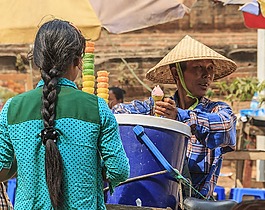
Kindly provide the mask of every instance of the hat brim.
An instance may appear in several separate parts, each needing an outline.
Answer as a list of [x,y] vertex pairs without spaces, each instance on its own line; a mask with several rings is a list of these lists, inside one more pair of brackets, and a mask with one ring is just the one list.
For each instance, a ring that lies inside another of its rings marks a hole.
[[235,62],[216,52],[210,48],[203,44],[195,40],[188,36],[185,36],[175,47],[175,48],[170,51],[158,64],[149,70],[146,74],[147,79],[156,83],[169,84],[175,84],[175,81],[170,71],[169,64],[172,64],[185,61],[204,60],[212,60],[215,67],[215,72],[214,80],[217,80],[221,78],[225,77],[234,72],[238,68]]

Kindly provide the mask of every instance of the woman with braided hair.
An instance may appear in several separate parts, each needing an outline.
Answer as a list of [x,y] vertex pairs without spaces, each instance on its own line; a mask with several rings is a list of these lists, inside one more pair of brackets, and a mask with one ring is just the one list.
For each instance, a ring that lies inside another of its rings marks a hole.
[[82,65],[82,57],[85,47],[85,39],[79,30],[68,22],[56,19],[45,23],[41,26],[36,36],[33,53],[34,62],[40,69],[42,79],[35,89],[9,99],[6,103],[0,115],[0,182],[9,179],[16,171],[18,182],[15,204],[15,209],[92,209],[96,210],[105,209],[103,191],[103,174],[109,183],[111,191],[121,182],[126,180],[129,175],[129,164],[119,134],[117,122],[104,100],[96,96],[78,90],[74,82]]

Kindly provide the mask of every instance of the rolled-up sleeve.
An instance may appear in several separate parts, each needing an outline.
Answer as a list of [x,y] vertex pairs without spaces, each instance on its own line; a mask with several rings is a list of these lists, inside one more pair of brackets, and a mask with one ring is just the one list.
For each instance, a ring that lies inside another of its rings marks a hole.
[[137,114],[150,115],[152,111],[154,104],[154,102],[151,96],[147,100],[143,101],[138,100],[134,100],[129,103],[120,103],[115,105],[112,109],[112,113],[115,114]]
[[11,167],[14,157],[14,152],[10,137],[8,132],[7,115],[8,109],[11,99],[9,99],[6,103],[2,110],[0,114],[0,171],[4,168],[8,169]]
[[212,103],[208,111],[205,107],[203,108],[197,107],[193,110],[186,110],[178,109],[179,111],[177,118],[177,120],[187,123],[189,126],[196,125],[196,137],[201,141],[205,142],[206,146],[211,149],[214,149],[220,146],[224,148],[227,147],[224,151],[231,151],[235,148],[236,142],[236,117],[233,112],[230,106],[223,102],[216,102]]

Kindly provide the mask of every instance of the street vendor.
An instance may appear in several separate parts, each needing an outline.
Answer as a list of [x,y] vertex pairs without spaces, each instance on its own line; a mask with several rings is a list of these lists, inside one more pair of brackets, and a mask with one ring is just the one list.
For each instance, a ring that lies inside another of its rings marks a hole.
[[[235,71],[237,67],[233,61],[223,56],[189,36],[185,36],[158,64],[147,72],[146,78],[156,83],[169,84],[176,84],[177,88],[175,94],[170,98],[165,98],[155,102],[152,97],[144,101],[135,100],[128,104],[119,104],[114,107],[113,113],[149,114],[153,114],[182,122],[188,124],[191,128],[192,135],[189,141],[186,156],[186,165],[184,164],[183,172],[186,178],[191,180],[193,187],[204,196],[208,198],[213,195],[214,188],[215,188],[222,164],[222,154],[235,150],[236,138],[236,117],[228,104],[220,101],[212,101],[205,97],[207,91],[213,81],[224,77]],[[198,193],[191,196],[200,197]]]
[[103,180],[108,181],[111,193],[120,182],[125,181],[129,175],[129,162],[122,144],[116,119],[103,99],[91,94],[79,90],[74,82],[79,72],[82,68],[82,58],[85,51],[85,38],[77,28],[67,21],[55,19],[43,24],[39,29],[35,39],[33,53],[34,62],[40,70],[42,79],[35,89],[13,97],[6,102],[0,115],[0,181],[7,180],[17,172],[18,185],[16,190],[15,209],[79,209],[106,210],[103,193]]
[[124,101],[124,96],[126,93],[126,91],[118,87],[117,87],[114,86],[109,88],[109,96],[108,100],[109,100],[108,104],[111,110],[116,104],[120,103],[123,103]]

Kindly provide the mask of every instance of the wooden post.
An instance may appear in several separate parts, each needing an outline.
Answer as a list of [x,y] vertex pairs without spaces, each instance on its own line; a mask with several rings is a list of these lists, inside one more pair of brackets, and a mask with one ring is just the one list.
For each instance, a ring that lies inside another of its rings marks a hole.
[[[237,160],[236,163],[236,174],[235,183],[235,187],[237,187],[239,183],[242,183],[243,175],[244,161],[242,160]],[[244,123],[240,121],[239,128],[240,128],[239,131],[238,141],[236,146],[236,150],[238,151],[242,149],[243,148],[244,134],[245,123]]]
[[26,82],[26,86],[25,91],[32,90],[33,88],[33,82],[32,73],[27,73]]
[[[258,37],[257,42],[258,40],[257,47],[257,76],[259,80],[259,82],[263,82],[261,81],[265,80],[265,29],[259,29],[257,30],[258,34]],[[261,161],[259,159],[256,163],[256,175],[257,173],[256,180],[259,181],[265,181],[265,161]],[[256,136],[256,141],[257,149],[265,149],[265,136],[259,135]],[[264,94],[265,94],[265,93],[264,89],[261,93]]]
[[[250,142],[251,140],[251,136],[255,136],[260,135],[265,136],[265,126],[260,126],[262,127],[252,125],[248,122],[244,124],[243,122],[244,126],[240,125],[240,133],[238,139],[237,150],[223,155],[224,160],[236,160],[237,164],[236,173],[236,187],[252,187],[252,183],[253,184],[251,179],[252,169],[253,160],[257,160],[264,161],[265,159],[265,150],[254,149],[248,148],[249,147],[245,148],[243,146],[244,135]],[[238,164],[244,161],[244,162],[243,168]]]
[[244,170],[242,182],[244,188],[251,188],[251,184],[252,170],[252,160],[245,160],[244,163]]

